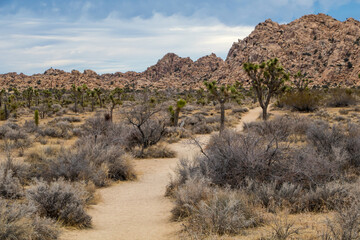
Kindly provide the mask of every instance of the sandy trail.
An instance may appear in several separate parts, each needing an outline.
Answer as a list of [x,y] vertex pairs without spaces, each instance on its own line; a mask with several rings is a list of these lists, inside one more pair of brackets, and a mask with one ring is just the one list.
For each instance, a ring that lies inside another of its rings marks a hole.
[[[177,152],[177,158],[171,159],[147,159],[135,161],[135,168],[139,175],[138,181],[119,183],[107,188],[98,190],[103,201],[89,209],[88,213],[92,216],[93,222],[93,228],[86,230],[65,230],[61,237],[62,240],[139,240],[152,239],[156,240],[167,239],[177,239],[177,234],[181,227],[179,223],[171,222],[171,210],[173,206],[171,200],[164,197],[165,188],[169,181],[169,175],[176,166],[179,158],[188,158],[200,153],[199,149],[188,140],[184,140],[177,143],[171,144],[170,147]],[[251,110],[243,116],[241,122],[237,125],[236,130],[241,131],[243,126],[243,122],[248,122],[256,120],[261,112],[261,108],[256,108]],[[209,139],[211,135],[197,135],[197,140],[204,146]]]

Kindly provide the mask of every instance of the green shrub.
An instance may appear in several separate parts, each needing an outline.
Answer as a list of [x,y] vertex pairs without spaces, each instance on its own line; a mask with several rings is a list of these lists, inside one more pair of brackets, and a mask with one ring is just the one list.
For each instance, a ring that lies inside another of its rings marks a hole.
[[330,89],[327,96],[326,101],[327,106],[332,107],[344,107],[356,104],[357,101],[351,89],[335,88],[334,89]]
[[303,91],[301,92],[292,92],[286,93],[283,97],[278,100],[278,105],[288,107],[294,110],[302,112],[310,112],[314,111],[319,108],[321,99],[322,99],[321,95],[318,92],[314,91]]

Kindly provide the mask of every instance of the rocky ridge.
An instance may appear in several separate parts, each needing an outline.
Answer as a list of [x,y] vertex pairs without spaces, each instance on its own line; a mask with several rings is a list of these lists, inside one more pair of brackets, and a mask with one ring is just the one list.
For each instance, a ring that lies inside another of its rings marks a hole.
[[350,18],[343,22],[323,14],[317,15],[307,15],[288,24],[281,25],[269,19],[257,25],[255,29],[248,37],[233,44],[225,61],[214,54],[206,56],[194,61],[189,58],[182,58],[173,53],[168,53],[154,65],[141,73],[133,72],[106,74],[99,75],[91,70],[86,70],[82,73],[73,69],[71,73],[56,69],[48,69],[42,74],[27,75],[14,73],[0,74],[0,82],[2,87],[9,87],[16,86],[20,88],[30,86],[37,88],[68,88],[73,84],[79,85],[86,84],[91,88],[97,87],[106,88],[120,87],[141,88],[149,87],[158,88],[180,88],[185,89],[201,87],[204,80],[214,80],[228,82],[240,81],[246,84],[248,80],[241,64],[248,61],[255,62],[261,62],[274,57],[279,58],[285,69],[292,73],[301,71],[314,81],[314,85],[326,85],[330,86],[343,85],[350,86],[359,85],[360,61],[360,22]]

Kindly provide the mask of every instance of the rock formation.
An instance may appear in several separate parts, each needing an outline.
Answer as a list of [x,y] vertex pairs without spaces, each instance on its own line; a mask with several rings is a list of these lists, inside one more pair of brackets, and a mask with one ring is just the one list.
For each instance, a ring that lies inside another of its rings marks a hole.
[[225,61],[213,54],[206,56],[194,61],[189,58],[182,58],[173,53],[168,53],[154,65],[141,73],[133,72],[106,74],[99,75],[91,70],[86,70],[82,73],[74,70],[70,73],[56,69],[50,69],[41,74],[28,75],[14,73],[0,74],[0,82],[2,87],[9,87],[13,86],[22,87],[32,86],[36,88],[69,88],[73,84],[87,84],[90,88],[97,87],[108,88],[119,87],[142,88],[146,87],[161,88],[196,88],[202,86],[204,80],[219,80],[223,82],[232,82],[236,80],[246,84],[248,80],[241,64],[248,61],[255,62],[261,62],[271,58],[277,57],[289,73],[295,73],[299,70],[313,80],[314,85],[322,85],[335,86],[339,85],[348,86],[359,85],[360,61],[360,22],[351,18],[343,22],[323,14],[307,15],[288,24],[281,25],[269,19],[257,25],[255,29],[248,37],[233,44]]

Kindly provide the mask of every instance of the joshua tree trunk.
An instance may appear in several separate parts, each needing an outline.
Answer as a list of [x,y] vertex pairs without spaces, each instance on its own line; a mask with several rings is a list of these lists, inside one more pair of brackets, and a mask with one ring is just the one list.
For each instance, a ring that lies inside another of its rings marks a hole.
[[220,133],[222,133],[225,128],[225,100],[223,99],[221,100],[220,101],[220,108],[221,112],[220,125]]
[[76,109],[74,109],[77,114],[78,111],[77,105],[78,105],[77,97],[75,97],[75,104],[74,108]]
[[176,109],[175,111],[174,118],[174,126],[177,127],[178,125],[179,116],[180,110]]

